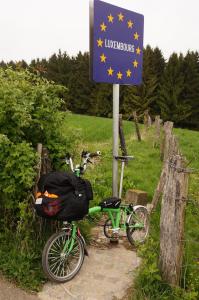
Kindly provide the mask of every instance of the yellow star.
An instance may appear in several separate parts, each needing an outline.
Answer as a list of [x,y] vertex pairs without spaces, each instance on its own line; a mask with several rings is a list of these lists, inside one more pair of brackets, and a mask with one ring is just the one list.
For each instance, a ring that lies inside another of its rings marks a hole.
[[118,17],[119,21],[123,21],[124,15],[122,15],[121,11],[119,15],[118,13]]
[[126,72],[127,76],[127,77],[131,77],[131,73],[132,73],[129,68]]
[[134,24],[130,19],[127,23],[128,24],[128,28],[132,28]]
[[113,23],[113,21],[114,17],[110,14],[108,17],[108,21],[111,23]]
[[106,26],[104,22],[99,26],[101,27],[101,31],[106,31],[107,26]]
[[139,36],[137,32],[134,34],[134,39],[137,40],[138,40]]
[[119,71],[117,74],[117,77],[118,79],[122,79],[123,74]]
[[141,49],[138,47],[137,49],[136,47],[136,52],[139,56],[141,52]]
[[109,76],[112,76],[114,71],[111,67],[107,70]]
[[106,62],[106,58],[107,58],[104,54],[104,53],[100,56],[101,62],[105,62],[104,63]]
[[101,38],[97,40],[97,43],[98,47],[102,47],[103,45],[103,40],[101,40]]
[[133,62],[134,67],[137,68],[138,67],[138,63],[135,59]]

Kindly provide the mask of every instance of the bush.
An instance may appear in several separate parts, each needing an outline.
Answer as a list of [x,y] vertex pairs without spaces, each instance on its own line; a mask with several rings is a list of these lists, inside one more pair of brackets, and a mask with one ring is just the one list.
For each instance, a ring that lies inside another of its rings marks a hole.
[[[61,96],[66,92],[66,88],[55,84],[39,77],[27,71],[13,71],[12,69],[0,70],[0,179],[0,252],[1,256],[0,269],[9,276],[13,277],[22,285],[30,288],[31,282],[35,282],[32,286],[34,290],[40,285],[42,276],[40,264],[41,248],[45,237],[39,236],[40,221],[35,215],[31,199],[29,195],[34,183],[36,173],[37,157],[35,149],[38,142],[48,147],[54,161],[60,156],[64,154],[68,151],[69,145],[75,138],[74,131],[67,140],[62,134],[62,123],[64,116],[61,110],[63,102]],[[30,276],[27,275],[30,268]]]

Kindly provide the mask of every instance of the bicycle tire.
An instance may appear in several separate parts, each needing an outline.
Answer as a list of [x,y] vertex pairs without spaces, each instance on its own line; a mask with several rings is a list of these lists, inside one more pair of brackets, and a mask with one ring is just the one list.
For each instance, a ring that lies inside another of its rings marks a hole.
[[[130,216],[126,232],[128,240],[132,245],[139,244],[143,243],[146,239],[148,235],[149,231],[149,216],[148,212],[146,208],[142,206],[143,207],[137,207],[134,211]],[[137,228],[131,228],[130,226],[135,224],[137,221],[142,220],[143,224],[144,222],[144,227],[143,229]]]
[[[84,247],[82,242],[80,238],[76,235],[75,237],[74,246],[71,252],[67,254],[62,253],[63,248],[66,242],[71,236],[65,231],[61,231],[52,235],[47,242],[43,250],[42,257],[42,264],[43,270],[48,279],[52,281],[62,283],[70,280],[79,272],[84,260]],[[71,263],[73,259],[77,261],[73,265],[71,270]]]
[[112,234],[109,233],[109,230],[112,229],[113,229],[112,223],[111,219],[107,219],[104,224],[103,228],[104,234],[108,239],[111,239],[112,238]]

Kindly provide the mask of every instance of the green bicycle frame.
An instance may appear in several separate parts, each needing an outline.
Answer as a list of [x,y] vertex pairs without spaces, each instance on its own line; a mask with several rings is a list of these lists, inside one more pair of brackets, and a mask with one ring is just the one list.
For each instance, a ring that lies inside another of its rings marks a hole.
[[63,249],[63,252],[66,253],[66,252],[69,253],[73,250],[75,239],[75,237],[77,233],[77,227],[73,221],[72,224],[72,232],[69,239],[66,242]]
[[[127,226],[131,228],[140,229],[144,228],[144,224],[138,219],[136,215],[134,215],[136,223],[131,225],[129,225],[126,223],[127,217],[127,215],[133,214],[133,210],[129,209],[129,206],[127,205],[122,205],[118,208],[101,208],[101,206],[96,206],[89,209],[89,214],[93,214],[98,212],[102,212],[106,213],[111,221],[113,229],[120,229],[126,230]],[[122,214],[124,214],[124,220],[125,220],[121,225],[120,221],[121,223]]]
[[[134,215],[136,223],[131,225],[128,225],[126,221],[127,219],[127,215],[133,214],[133,211],[129,209],[128,205],[122,205],[118,208],[101,208],[101,206],[95,206],[89,209],[89,214],[93,214],[95,213],[102,212],[106,213],[109,217],[110,221],[111,219],[112,228],[116,230],[121,229],[126,230],[127,226],[131,228],[140,229],[144,228],[144,224],[138,219],[136,215]],[[72,222],[72,232],[69,239],[66,242],[64,246],[63,252],[66,253],[70,253],[73,249],[75,241],[75,237],[77,234],[77,227],[75,223],[76,222]],[[125,221],[121,224],[122,213],[123,215],[124,213],[124,219]]]

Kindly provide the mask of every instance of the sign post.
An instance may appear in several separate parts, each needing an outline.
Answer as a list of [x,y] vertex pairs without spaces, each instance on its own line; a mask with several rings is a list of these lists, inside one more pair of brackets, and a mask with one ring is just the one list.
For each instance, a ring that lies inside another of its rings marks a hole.
[[118,156],[119,132],[119,85],[140,85],[142,82],[143,45],[143,37],[144,19],[143,15],[131,11],[97,0],[92,0],[90,3],[90,76],[92,80],[98,83],[108,83],[113,84],[113,165],[112,188],[113,196],[118,197],[118,163],[116,157]]
[[112,149],[113,156],[112,181],[112,193],[113,197],[118,197],[118,160],[114,158],[118,156],[119,132],[119,84],[113,84],[113,151]]

